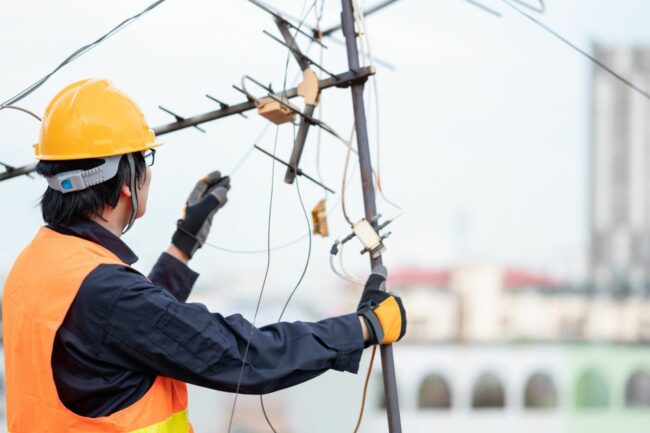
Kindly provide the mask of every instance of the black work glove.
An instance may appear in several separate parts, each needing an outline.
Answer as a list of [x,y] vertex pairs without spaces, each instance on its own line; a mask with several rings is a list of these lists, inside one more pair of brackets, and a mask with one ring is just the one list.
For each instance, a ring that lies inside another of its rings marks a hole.
[[386,268],[382,265],[377,265],[373,270],[366,283],[357,311],[358,314],[363,317],[369,331],[370,337],[367,345],[382,344],[391,344],[401,339],[406,332],[407,321],[405,311],[401,299],[397,296],[389,292],[385,292],[385,285],[387,274]]
[[182,218],[177,221],[177,229],[172,237],[172,244],[191,257],[206,241],[209,233],[214,215],[227,201],[227,193],[230,188],[230,179],[227,175],[222,177],[219,171],[214,171],[203,178],[198,182],[187,199]]

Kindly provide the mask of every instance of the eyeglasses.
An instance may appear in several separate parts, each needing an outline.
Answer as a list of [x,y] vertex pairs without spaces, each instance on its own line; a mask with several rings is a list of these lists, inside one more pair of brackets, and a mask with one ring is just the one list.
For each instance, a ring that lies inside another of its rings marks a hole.
[[156,151],[155,149],[151,149],[144,154],[144,159],[147,166],[153,166],[155,161],[155,155]]

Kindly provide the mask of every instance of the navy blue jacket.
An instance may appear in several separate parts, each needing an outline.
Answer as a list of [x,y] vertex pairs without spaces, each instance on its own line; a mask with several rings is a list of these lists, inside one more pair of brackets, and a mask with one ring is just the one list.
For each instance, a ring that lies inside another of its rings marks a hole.
[[[162,253],[148,278],[128,266],[108,264],[97,267],[84,280],[55,338],[52,359],[53,374],[59,397],[66,407],[81,416],[94,417],[109,415],[133,403],[146,393],[158,374],[201,386],[233,393],[237,386],[246,344],[252,329],[252,337],[241,382],[240,393],[264,394],[292,386],[316,377],[329,369],[356,373],[364,346],[361,328],[356,313],[315,322],[278,323],[256,329],[239,314],[226,317],[209,311],[203,304],[185,302],[198,275],[170,254]],[[69,227],[49,227],[57,232],[94,241],[108,249],[129,265],[137,260],[135,254],[117,237],[95,222],[86,220]]]

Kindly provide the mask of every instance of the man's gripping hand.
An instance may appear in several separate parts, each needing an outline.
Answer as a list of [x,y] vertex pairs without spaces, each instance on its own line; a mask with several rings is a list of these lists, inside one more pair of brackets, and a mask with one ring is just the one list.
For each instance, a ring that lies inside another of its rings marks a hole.
[[177,228],[172,238],[172,244],[184,253],[190,258],[206,242],[211,226],[214,215],[227,201],[227,194],[230,187],[230,177],[222,176],[219,171],[214,171],[203,178],[197,183],[187,200],[184,209],[182,218],[177,221]]
[[379,265],[374,268],[366,283],[362,297],[358,307],[357,312],[364,320],[370,334],[367,342],[369,345],[380,344],[390,344],[400,340],[405,335],[407,321],[405,311],[401,299],[397,296],[389,292],[385,292],[385,285],[387,274],[387,269],[383,266]]

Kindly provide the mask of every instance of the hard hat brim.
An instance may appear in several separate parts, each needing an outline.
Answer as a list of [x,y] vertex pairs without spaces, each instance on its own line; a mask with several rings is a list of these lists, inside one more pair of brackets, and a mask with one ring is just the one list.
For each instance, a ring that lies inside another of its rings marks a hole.
[[132,153],[140,151],[144,151],[158,147],[164,144],[164,142],[156,141],[152,143],[131,149],[126,153],[121,153],[99,154],[91,152],[80,153],[64,155],[53,155],[41,154],[36,156],[36,160],[47,161],[58,161],[71,160],[90,159],[108,157],[120,155],[124,155],[128,153]]

